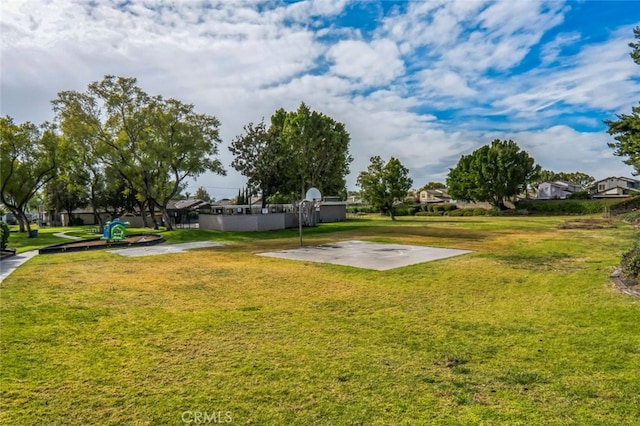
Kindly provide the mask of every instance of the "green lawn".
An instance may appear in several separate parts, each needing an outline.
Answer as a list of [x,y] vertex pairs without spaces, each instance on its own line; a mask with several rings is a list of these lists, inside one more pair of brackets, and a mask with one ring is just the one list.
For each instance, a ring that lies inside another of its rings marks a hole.
[[125,258],[101,251],[37,256],[0,284],[0,424],[191,424],[230,420],[235,424],[329,425],[448,424],[637,424],[640,414],[640,300],[618,293],[608,278],[623,253],[640,235],[639,230],[617,223],[606,229],[558,229],[569,217],[514,218],[510,217],[431,217],[390,219],[371,217],[305,230],[305,245],[353,239],[470,249],[473,254],[381,272],[331,265],[254,256],[261,251],[297,247],[297,229],[261,234],[182,230],[162,233],[171,242],[202,240],[227,241],[228,246],[146,258]]

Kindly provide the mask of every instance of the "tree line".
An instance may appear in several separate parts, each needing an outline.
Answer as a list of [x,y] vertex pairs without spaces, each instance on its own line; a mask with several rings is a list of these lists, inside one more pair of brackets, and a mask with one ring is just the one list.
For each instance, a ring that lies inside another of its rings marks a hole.
[[[30,231],[30,221],[26,214],[28,204],[37,194],[42,195],[48,208],[71,213],[76,207],[90,206],[99,224],[103,226],[102,211],[114,216],[126,211],[140,210],[146,227],[158,227],[158,213],[166,227],[172,228],[166,205],[185,188],[187,179],[196,178],[207,171],[223,176],[227,172],[218,158],[221,141],[219,134],[220,122],[215,116],[196,113],[193,105],[158,95],[151,96],[138,87],[136,79],[107,75],[103,80],[89,84],[86,92],[62,91],[52,103],[56,121],[39,125],[28,122],[17,124],[9,116],[0,118],[0,156],[1,201],[18,219],[21,231]],[[264,205],[270,195],[293,200],[308,187],[315,186],[327,193],[346,193],[345,177],[349,172],[348,166],[352,159],[348,151],[350,136],[344,125],[302,103],[297,111],[277,110],[271,118],[271,125],[267,128],[264,121],[256,125],[250,123],[244,127],[245,133],[235,138],[229,148],[234,155],[232,166],[248,179],[247,195],[260,190]]]

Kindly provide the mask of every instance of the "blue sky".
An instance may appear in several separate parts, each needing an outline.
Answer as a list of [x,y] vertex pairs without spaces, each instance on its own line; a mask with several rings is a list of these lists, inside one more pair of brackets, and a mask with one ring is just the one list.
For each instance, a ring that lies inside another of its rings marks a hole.
[[640,69],[629,57],[634,25],[640,25],[640,7],[636,1],[450,1],[328,1],[292,2],[249,0],[225,1],[1,0],[1,114],[11,116],[18,122],[52,120],[50,101],[62,90],[82,90],[106,74],[135,77],[143,90],[195,104],[196,111],[215,115],[221,122],[220,157],[229,172],[227,178],[205,174],[189,185],[192,192],[201,185],[217,198],[234,196],[246,180],[232,169],[228,145],[245,124],[269,117],[278,107],[293,110],[302,102],[344,123],[351,135],[352,172],[346,182],[354,190],[357,174],[368,166],[370,156],[398,157],[409,169],[416,188],[430,181],[442,181],[460,157],[496,138],[513,139],[544,168],[564,172],[582,171],[600,178],[616,175],[632,176],[632,170],[611,153],[603,120],[625,113],[640,101]]

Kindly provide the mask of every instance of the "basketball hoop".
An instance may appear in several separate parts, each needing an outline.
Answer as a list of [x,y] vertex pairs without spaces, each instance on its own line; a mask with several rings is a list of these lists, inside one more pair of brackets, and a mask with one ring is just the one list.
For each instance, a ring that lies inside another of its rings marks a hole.
[[[316,203],[320,202],[322,196],[320,191],[317,188],[313,187],[307,190],[305,197],[306,198],[299,203],[299,231],[300,247],[304,246],[303,245],[302,229],[303,219],[303,205],[306,203],[312,203],[312,210],[314,215],[315,212]],[[305,212],[305,216],[309,216],[307,212]]]

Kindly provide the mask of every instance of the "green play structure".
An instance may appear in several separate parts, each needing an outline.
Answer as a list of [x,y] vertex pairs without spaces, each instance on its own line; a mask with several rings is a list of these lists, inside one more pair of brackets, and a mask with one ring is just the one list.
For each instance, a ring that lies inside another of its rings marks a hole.
[[131,223],[127,222],[122,222],[117,218],[112,221],[109,221],[105,223],[102,240],[115,241],[120,241],[126,238],[126,228]]

